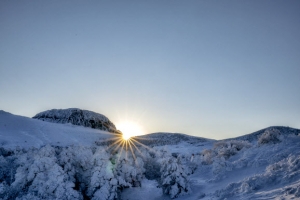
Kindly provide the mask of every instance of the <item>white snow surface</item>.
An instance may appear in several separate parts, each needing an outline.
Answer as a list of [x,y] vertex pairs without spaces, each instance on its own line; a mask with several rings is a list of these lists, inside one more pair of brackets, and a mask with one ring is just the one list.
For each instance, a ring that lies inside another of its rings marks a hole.
[[26,117],[14,115],[7,112],[0,110],[0,143],[1,147],[7,148],[13,148],[18,147],[22,148],[35,147],[39,147],[43,146],[47,144],[59,146],[78,145],[89,146],[93,145],[96,140],[102,139],[106,139],[114,137],[114,134],[108,132],[95,129],[72,125],[73,124],[60,124],[52,123]]
[[[164,150],[174,155],[178,155],[184,157],[189,163],[182,163],[187,166],[195,163],[197,168],[194,173],[189,175],[189,181],[192,192],[188,195],[180,196],[176,199],[185,200],[195,200],[202,199],[207,200],[220,199],[232,199],[236,200],[245,199],[300,199],[300,130],[287,127],[271,127],[240,137],[219,141],[209,140],[201,143],[199,142],[185,141],[172,145],[161,145],[152,147],[157,150]],[[149,183],[144,182],[139,190],[135,188],[126,189],[123,193],[125,199],[137,199],[135,194],[141,194],[150,200],[167,199],[172,199],[168,196],[162,194],[157,198],[157,188],[153,186],[154,182]],[[261,141],[270,142],[260,144]],[[155,185],[159,188],[159,182]],[[274,135],[278,137],[275,140]]]
[[[100,130],[68,124],[56,124],[14,115],[0,110],[0,147],[7,149],[35,147],[39,148],[48,144],[55,146],[65,146],[76,145],[88,147],[81,148],[73,147],[79,151],[72,154],[72,148],[62,150],[60,154],[66,156],[55,158],[55,152],[47,157],[35,158],[29,166],[34,166],[38,160],[48,159],[56,165],[64,166],[63,170],[67,170],[66,166],[73,167],[72,162],[76,163],[93,170],[91,178],[87,170],[78,174],[85,180],[91,179],[89,187],[96,190],[92,199],[108,199],[109,195],[116,197],[118,184],[123,185],[118,198],[124,200],[146,199],[151,200],[166,200],[172,197],[181,200],[195,200],[202,199],[206,200],[229,199],[235,200],[246,199],[300,199],[300,130],[287,127],[271,127],[243,136],[220,141],[187,136],[182,134],[158,133],[142,137],[138,141],[149,145],[146,151],[153,152],[153,158],[139,158],[139,166],[145,166],[137,169],[133,167],[133,161],[123,160],[117,168],[110,167],[114,165],[109,156],[115,156],[120,154],[106,155],[98,154],[91,147],[95,145],[95,141],[111,139],[114,134]],[[146,173],[164,174],[164,180],[146,178]],[[180,182],[179,187],[170,179],[162,166],[171,171],[170,177],[177,177]],[[24,168],[19,167],[16,171],[18,176],[12,185],[20,182]],[[8,187],[5,183],[0,181],[0,195],[6,196],[3,192]],[[163,193],[162,182],[170,184],[169,189],[169,194]],[[0,164],[9,162],[9,154],[0,157]],[[73,196],[77,198],[79,194],[71,184],[68,190],[75,192]],[[47,149],[51,149],[49,145],[38,152],[44,156]],[[181,193],[180,184],[189,190]],[[102,181],[105,186],[99,188],[98,180]],[[68,155],[72,155],[75,159],[70,163]],[[49,164],[49,174],[55,173]],[[160,171],[155,169],[155,165],[160,165]],[[5,167],[0,165],[5,171],[10,172]],[[18,162],[23,162],[21,155]],[[61,172],[60,168],[54,169]],[[100,152],[102,147],[98,147]],[[188,179],[188,183],[183,182]],[[92,157],[95,161],[91,162]],[[151,167],[147,166],[150,162]],[[85,169],[81,167],[77,169]]]

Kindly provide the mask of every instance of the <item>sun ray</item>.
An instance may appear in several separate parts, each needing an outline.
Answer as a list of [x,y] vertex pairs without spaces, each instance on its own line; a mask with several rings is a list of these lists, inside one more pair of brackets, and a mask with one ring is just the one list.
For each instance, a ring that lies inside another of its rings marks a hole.
[[140,150],[134,143],[133,141],[130,141],[131,145],[137,150],[139,154],[143,157],[143,154]]
[[130,140],[128,141],[131,152],[133,156],[134,160],[136,160],[136,157],[134,152],[133,151],[132,147],[130,143],[131,141]]
[[114,137],[112,138],[103,140],[100,142],[108,142],[116,140],[120,140],[122,138],[118,137]]
[[118,143],[122,142],[122,138],[119,138],[119,139],[107,147],[107,149],[109,149],[117,144],[120,144]]
[[139,148],[135,145],[133,141],[130,141],[135,148],[140,154],[143,158],[144,157],[143,153],[139,150]]
[[153,152],[153,150],[147,146],[136,140],[132,138],[130,139],[137,143],[149,150]]
[[[141,167],[137,160],[137,159],[131,145],[130,144],[131,151],[134,158],[135,165],[140,169],[141,169]],[[142,153],[135,145],[131,140],[130,143],[132,143],[133,147],[134,145],[137,150],[138,151],[139,151],[141,156],[144,158],[146,157],[142,154]]]
[[122,147],[120,152],[118,156],[117,163],[119,163],[120,158],[121,158],[124,147],[124,145],[125,141],[120,142],[122,143]]

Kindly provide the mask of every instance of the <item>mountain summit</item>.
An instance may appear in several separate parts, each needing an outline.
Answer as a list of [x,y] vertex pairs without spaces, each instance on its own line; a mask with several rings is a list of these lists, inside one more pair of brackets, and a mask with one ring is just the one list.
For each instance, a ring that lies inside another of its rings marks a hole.
[[41,112],[37,114],[32,118],[37,119],[44,121],[56,123],[62,123],[60,124],[70,123],[76,125],[97,129],[110,132],[117,133],[119,132],[116,128],[114,124],[105,116],[101,114],[86,110],[82,110],[77,108],[70,108],[66,109],[54,109]]

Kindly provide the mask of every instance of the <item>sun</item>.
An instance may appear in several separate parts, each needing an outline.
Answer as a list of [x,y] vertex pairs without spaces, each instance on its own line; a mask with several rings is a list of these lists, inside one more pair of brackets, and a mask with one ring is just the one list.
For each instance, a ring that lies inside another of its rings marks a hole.
[[126,140],[130,139],[131,137],[145,134],[142,127],[137,123],[130,121],[125,121],[116,125],[118,130],[120,130],[123,134],[123,139]]

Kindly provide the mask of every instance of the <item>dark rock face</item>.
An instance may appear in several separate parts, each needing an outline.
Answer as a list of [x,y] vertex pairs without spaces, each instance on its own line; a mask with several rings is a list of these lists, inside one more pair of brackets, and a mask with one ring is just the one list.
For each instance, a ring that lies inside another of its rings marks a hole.
[[102,130],[115,133],[120,133],[116,128],[114,124],[105,116],[101,114],[86,110],[82,110],[77,108],[71,108],[67,109],[54,109],[46,111],[37,114],[32,118],[38,119],[44,121],[56,123],[70,123],[76,125]]

